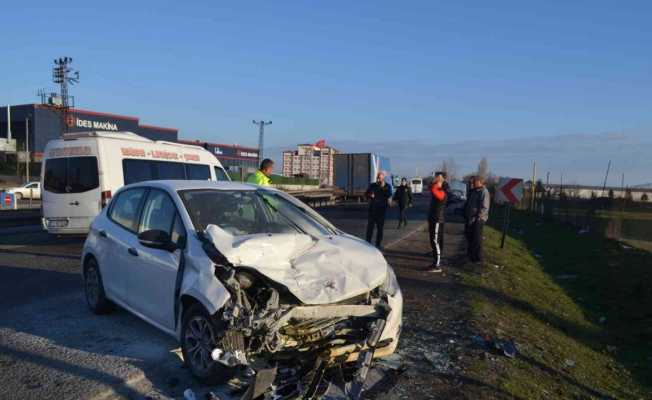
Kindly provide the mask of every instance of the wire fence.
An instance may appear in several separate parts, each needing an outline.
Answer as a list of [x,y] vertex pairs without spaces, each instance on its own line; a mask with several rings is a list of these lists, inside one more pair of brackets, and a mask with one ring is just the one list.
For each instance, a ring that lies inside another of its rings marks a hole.
[[544,192],[535,194],[534,203],[531,194],[527,193],[519,207],[534,212],[545,221],[554,221],[572,226],[577,229],[579,234],[593,234],[622,242],[628,245],[652,251],[652,204],[645,202],[638,202],[623,198],[600,197],[587,199],[565,196],[551,196]]

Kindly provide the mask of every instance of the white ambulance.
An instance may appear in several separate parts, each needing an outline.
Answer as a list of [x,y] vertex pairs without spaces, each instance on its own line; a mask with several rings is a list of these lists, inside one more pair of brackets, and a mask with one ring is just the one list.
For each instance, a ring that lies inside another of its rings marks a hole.
[[214,155],[202,147],[163,141],[153,141],[130,132],[108,132],[94,131],[66,135],[61,139],[52,140],[46,145],[41,176],[42,198],[42,221],[44,229],[53,234],[86,234],[92,221],[108,203],[115,191],[124,185],[142,181],[167,179],[224,181],[230,178]]

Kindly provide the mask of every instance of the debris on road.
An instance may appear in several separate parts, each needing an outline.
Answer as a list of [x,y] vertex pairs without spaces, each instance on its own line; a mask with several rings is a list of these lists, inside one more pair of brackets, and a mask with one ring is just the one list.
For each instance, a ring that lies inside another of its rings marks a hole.
[[513,339],[506,340],[494,338],[488,335],[480,336],[482,335],[476,335],[472,337],[473,342],[484,350],[489,351],[496,353],[500,353],[505,356],[509,358],[515,358],[518,351],[515,343]]

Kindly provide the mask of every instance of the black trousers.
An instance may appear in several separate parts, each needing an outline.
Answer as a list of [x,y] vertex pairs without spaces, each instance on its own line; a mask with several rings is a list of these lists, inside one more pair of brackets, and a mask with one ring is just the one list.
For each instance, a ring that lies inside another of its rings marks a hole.
[[407,207],[405,206],[399,206],[399,220],[398,227],[399,227],[403,224],[405,227],[407,224]]
[[483,253],[483,245],[482,241],[483,237],[483,230],[484,222],[480,221],[477,221],[470,224],[467,224],[465,228],[465,233],[467,240],[467,254],[469,258],[472,262],[481,262],[484,260]]
[[433,258],[436,265],[439,265],[442,257],[444,245],[444,232],[445,222],[439,222],[434,218],[429,216],[428,220],[429,230],[429,235],[430,243],[433,253]]
[[378,209],[374,210],[370,209],[368,215],[368,221],[367,225],[366,238],[367,242],[371,243],[374,230],[375,227],[376,231],[376,241],[375,243],[376,247],[380,247],[382,243],[384,227],[385,219],[386,209]]

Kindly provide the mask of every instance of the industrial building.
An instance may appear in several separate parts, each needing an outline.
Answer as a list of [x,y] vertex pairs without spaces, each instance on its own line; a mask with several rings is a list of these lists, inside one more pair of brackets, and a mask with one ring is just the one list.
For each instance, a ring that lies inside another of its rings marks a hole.
[[296,150],[283,151],[283,175],[287,177],[308,177],[314,179],[318,179],[321,185],[333,186],[334,156],[338,151],[331,147],[327,146],[322,139],[315,144],[299,144]]
[[258,167],[258,157],[259,153],[257,148],[245,147],[237,145],[230,145],[206,142],[197,140],[178,140],[182,143],[200,146],[214,154],[223,166],[230,174],[232,178],[237,179],[239,174],[241,179],[245,179],[250,173],[255,172]]
[[[8,115],[7,106],[0,107],[0,142],[6,143],[9,133],[16,142],[16,149],[19,153],[20,157],[24,159],[24,152],[28,150],[32,163],[32,173],[38,174],[43,151],[47,142],[60,137],[65,124],[66,132],[79,132],[95,130],[108,131],[129,131],[153,140],[163,140],[176,142],[178,138],[178,129],[141,124],[139,118],[108,113],[77,109],[70,109],[64,121],[59,111],[50,106],[39,104],[9,105],[10,124],[8,124]],[[7,160],[7,154],[0,154],[0,160]]]

